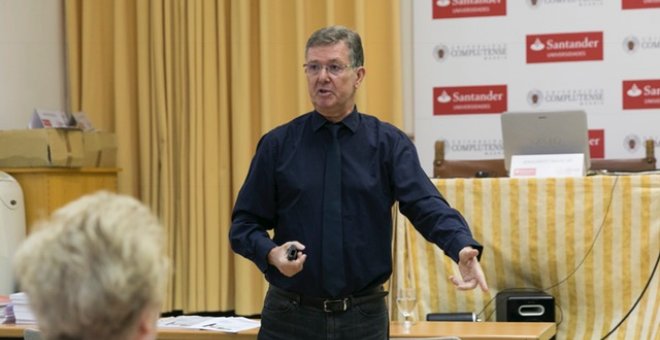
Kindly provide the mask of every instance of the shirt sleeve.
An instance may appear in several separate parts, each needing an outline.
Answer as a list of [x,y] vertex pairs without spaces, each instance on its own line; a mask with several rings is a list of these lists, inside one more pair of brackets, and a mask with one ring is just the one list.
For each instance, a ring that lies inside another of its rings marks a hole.
[[267,231],[275,226],[276,207],[275,202],[275,194],[274,167],[276,163],[275,143],[265,135],[259,142],[256,153],[252,161],[245,181],[238,195],[232,215],[232,222],[229,234],[230,242],[233,250],[237,253],[254,262],[261,271],[265,272],[268,267],[267,255],[276,245],[270,237]]
[[451,207],[442,196],[421,167],[415,147],[408,137],[401,132],[399,138],[394,142],[392,158],[392,175],[395,197],[399,202],[399,209],[410,221],[425,239],[437,245],[450,257],[458,263],[458,254],[463,247],[470,246],[478,250],[480,258],[483,248],[473,237],[466,221],[459,211]]

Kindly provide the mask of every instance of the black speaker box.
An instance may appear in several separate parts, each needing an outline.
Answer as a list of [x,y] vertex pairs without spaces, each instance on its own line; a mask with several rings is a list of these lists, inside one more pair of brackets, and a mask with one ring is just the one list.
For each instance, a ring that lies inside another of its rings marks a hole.
[[555,322],[555,308],[554,297],[541,291],[521,290],[508,290],[496,294],[496,321],[515,322]]

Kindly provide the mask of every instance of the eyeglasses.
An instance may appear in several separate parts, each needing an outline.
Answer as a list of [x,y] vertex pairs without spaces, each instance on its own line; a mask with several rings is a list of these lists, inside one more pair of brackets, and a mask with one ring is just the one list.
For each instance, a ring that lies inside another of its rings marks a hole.
[[342,74],[344,70],[352,66],[346,65],[336,63],[332,63],[327,65],[323,65],[318,63],[307,63],[303,65],[305,72],[309,75],[318,75],[324,69],[330,74],[334,76],[338,76]]

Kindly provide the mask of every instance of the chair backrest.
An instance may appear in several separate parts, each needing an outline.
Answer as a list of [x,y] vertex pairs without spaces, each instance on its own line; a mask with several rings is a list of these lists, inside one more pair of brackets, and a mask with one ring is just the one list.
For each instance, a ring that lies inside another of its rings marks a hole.
[[591,170],[594,171],[623,172],[635,172],[652,171],[656,170],[655,145],[653,138],[645,141],[645,158],[627,159],[591,159]]
[[491,159],[469,160],[449,160],[445,159],[445,144],[443,140],[439,140],[435,142],[435,157],[433,167],[433,177],[438,178],[461,178],[484,177],[507,177],[504,159]]

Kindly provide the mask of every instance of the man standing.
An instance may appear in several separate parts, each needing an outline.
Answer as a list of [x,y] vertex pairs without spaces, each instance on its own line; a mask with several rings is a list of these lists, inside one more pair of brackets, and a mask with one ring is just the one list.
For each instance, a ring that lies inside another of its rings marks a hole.
[[[452,282],[460,289],[472,289],[479,285],[484,292],[488,289],[478,258],[482,248],[473,238],[463,217],[444,200],[421,168],[414,145],[402,131],[371,116],[358,112],[354,97],[366,73],[361,39],[358,34],[344,27],[332,26],[315,31],[307,41],[304,68],[314,110],[270,131],[260,141],[248,174],[234,207],[230,237],[233,250],[256,264],[271,285],[264,302],[259,339],[387,339],[389,320],[383,286],[392,273],[391,248],[392,235],[391,207],[398,200],[401,211],[427,240],[436,244],[458,264],[462,277],[452,277]],[[272,240],[267,232],[270,228],[275,231]]]

